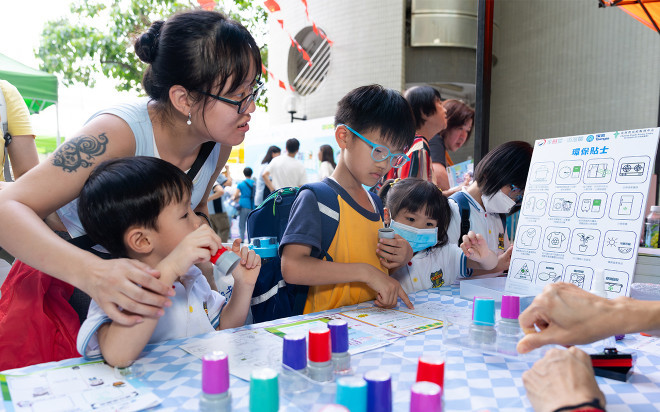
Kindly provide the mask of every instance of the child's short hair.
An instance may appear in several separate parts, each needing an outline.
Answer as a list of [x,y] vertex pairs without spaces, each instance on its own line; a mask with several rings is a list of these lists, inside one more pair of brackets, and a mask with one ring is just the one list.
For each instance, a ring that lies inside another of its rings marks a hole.
[[481,161],[476,166],[474,172],[474,177],[481,191],[482,195],[490,196],[498,192],[501,188],[513,184],[524,191],[528,175],[533,149],[529,143],[522,141],[511,141],[498,146],[487,153]]
[[252,168],[248,167],[245,167],[243,171],[244,176],[248,178],[250,178],[252,176],[253,172]]
[[359,87],[351,91],[339,101],[335,117],[335,126],[339,124],[345,124],[362,134],[374,131],[378,132],[395,148],[401,148],[405,150],[412,144],[415,134],[415,124],[410,106],[400,93],[392,89],[388,89],[376,84],[372,85]]
[[115,159],[103,162],[94,169],[83,186],[79,197],[78,211],[81,222],[91,240],[107,249],[115,257],[127,257],[127,251],[122,238],[128,229],[135,226],[157,229],[157,219],[164,208],[173,202],[181,202],[189,199],[192,191],[192,181],[182,171],[172,164],[158,158],[141,156]]
[[451,217],[451,211],[447,199],[439,188],[429,181],[415,178],[407,178],[403,179],[390,179],[385,182],[379,191],[379,195],[385,207],[389,209],[391,219],[401,211],[405,209],[411,212],[417,212],[423,208],[426,215],[438,222],[438,242],[435,246],[444,246],[448,241],[447,231]]
[[410,105],[414,116],[416,129],[420,129],[426,122],[425,118],[434,115],[437,111],[437,102],[441,102],[441,93],[436,89],[427,85],[423,85],[410,88],[404,92],[404,96]]

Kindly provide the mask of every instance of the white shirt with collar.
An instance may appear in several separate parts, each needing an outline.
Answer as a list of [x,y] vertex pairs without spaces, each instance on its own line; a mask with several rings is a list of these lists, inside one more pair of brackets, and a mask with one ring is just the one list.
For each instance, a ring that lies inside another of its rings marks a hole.
[[[508,249],[510,242],[505,227],[503,227],[500,215],[496,213],[488,213],[463,187],[463,192],[467,198],[470,206],[470,230],[474,232],[482,235],[487,242],[488,248],[494,252],[498,256],[504,253]],[[451,220],[448,229],[449,242],[457,244],[460,234],[461,219],[460,210],[457,203],[453,200],[449,198],[449,203],[451,211]]]
[[299,160],[286,154],[274,158],[271,162],[270,162],[265,170],[269,172],[272,183],[276,190],[285,187],[299,187],[307,183],[306,171],[303,163]]
[[[226,302],[225,298],[215,291],[211,290],[207,280],[196,266],[191,266],[187,273],[182,276],[174,284],[176,295],[171,298],[172,306],[165,309],[164,315],[159,319],[156,327],[148,343],[156,343],[179,338],[194,336],[215,331],[215,328],[219,325],[220,313]],[[77,348],[80,354],[87,359],[96,359],[101,357],[97,334],[98,329],[103,323],[112,322],[102,309],[92,299],[87,318],[81,326],[77,339]]]

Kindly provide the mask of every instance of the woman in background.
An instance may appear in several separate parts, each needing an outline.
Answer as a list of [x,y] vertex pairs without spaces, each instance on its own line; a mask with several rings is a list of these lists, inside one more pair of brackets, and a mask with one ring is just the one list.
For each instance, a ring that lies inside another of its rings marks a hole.
[[321,162],[319,170],[319,175],[320,181],[331,175],[336,167],[336,164],[334,160],[334,152],[331,146],[326,144],[321,146],[318,155],[318,157]]
[[457,186],[450,188],[447,170],[447,166],[453,166],[454,164],[448,152],[454,152],[460,148],[466,143],[470,136],[473,125],[475,111],[470,107],[459,100],[449,99],[442,103],[446,111],[447,121],[447,127],[443,130],[433,139],[429,143],[432,161],[433,172],[436,185],[442,190],[445,196],[451,195],[470,183],[469,177]]
[[256,182],[254,203],[256,207],[261,204],[264,199],[268,197],[271,192],[270,188],[266,185],[264,180],[263,173],[265,168],[273,159],[281,154],[281,149],[278,147],[273,145],[268,148],[267,152],[260,165],[256,173]]

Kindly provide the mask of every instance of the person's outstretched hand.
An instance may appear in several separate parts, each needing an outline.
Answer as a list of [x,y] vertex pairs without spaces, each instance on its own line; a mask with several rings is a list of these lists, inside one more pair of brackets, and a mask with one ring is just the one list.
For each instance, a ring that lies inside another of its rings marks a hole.
[[[525,353],[547,344],[573,345],[590,343],[617,333],[616,319],[614,307],[616,300],[612,301],[594,295],[570,283],[555,283],[545,287],[542,293],[535,298],[532,303],[519,317],[520,326],[526,334],[517,345],[518,352]],[[541,331],[536,333],[535,324]]]
[[483,269],[488,270],[492,269],[497,266],[498,260],[497,255],[489,249],[486,241],[481,234],[477,234],[470,230],[467,234],[462,237],[462,242],[460,247],[467,258],[481,264]]
[[171,306],[170,296],[174,296],[174,290],[159,280],[160,272],[146,264],[136,260],[128,259],[119,259],[99,260],[99,264],[89,270],[89,276],[85,276],[85,284],[80,288],[90,296],[114,322],[128,326],[142,322],[143,317],[158,317],[164,314],[163,307]]
[[535,411],[540,412],[549,412],[567,406],[577,405],[597,399],[604,408],[606,399],[597,384],[589,355],[575,347],[571,347],[567,350],[552,349],[540,360],[535,363],[531,369],[523,373],[522,378],[529,399]]

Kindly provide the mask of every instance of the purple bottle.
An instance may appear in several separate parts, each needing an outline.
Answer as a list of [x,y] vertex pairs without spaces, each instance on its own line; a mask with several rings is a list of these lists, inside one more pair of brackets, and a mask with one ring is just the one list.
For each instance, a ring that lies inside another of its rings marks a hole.
[[510,355],[517,355],[517,351],[516,347],[518,342],[522,337],[522,332],[519,323],[518,318],[520,311],[520,298],[517,296],[504,295],[502,298],[501,311],[501,318],[497,323],[496,329],[497,333],[496,346],[498,352]]
[[202,361],[202,394],[199,403],[199,410],[203,412],[227,412],[231,411],[231,395],[229,391],[229,378],[228,357],[223,351],[215,351],[203,356]]

